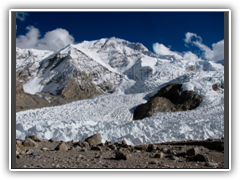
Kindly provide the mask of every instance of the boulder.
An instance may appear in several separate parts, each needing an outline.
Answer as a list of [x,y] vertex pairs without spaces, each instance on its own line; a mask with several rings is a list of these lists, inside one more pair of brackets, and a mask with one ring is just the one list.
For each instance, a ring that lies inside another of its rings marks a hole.
[[29,138],[26,138],[23,143],[23,146],[28,147],[38,147],[38,144],[36,142]]
[[149,144],[146,151],[149,152],[156,152],[157,146],[153,144]]
[[115,159],[120,160],[121,159],[125,160],[129,160],[130,159],[130,155],[127,153],[122,152],[120,151],[116,151],[115,158]]
[[177,111],[184,111],[191,110],[199,106],[200,102],[202,101],[202,97],[199,95],[193,93],[195,92],[191,91],[185,90],[187,91],[183,91],[179,97],[178,101],[177,102],[177,106],[176,104]]
[[55,150],[62,151],[68,151],[68,148],[64,142],[60,143],[55,149]]
[[186,90],[181,92],[182,88],[182,84],[170,84],[166,86],[162,88],[161,88],[159,92],[153,96],[144,104],[139,105],[134,111],[133,120],[137,120],[152,116],[154,114],[161,112],[171,112],[182,111],[191,110],[199,106],[200,102],[202,101],[202,97],[199,95],[193,93],[195,92]]
[[55,140],[56,139],[52,138],[48,141],[53,142],[55,142]]
[[176,111],[175,105],[168,99],[164,97],[154,97],[146,103],[141,105],[137,107],[134,113],[134,120],[141,119],[146,118],[144,117],[149,117],[159,112],[172,112]]
[[35,135],[29,135],[31,136],[26,136],[25,140],[27,138],[29,138],[36,142],[41,142],[41,140]]
[[188,150],[187,151],[187,155],[190,156],[197,156],[195,155],[199,154],[199,152],[200,152],[198,148],[192,148]]
[[81,140],[73,145],[76,146],[74,147],[78,146],[86,148],[89,148],[89,143],[84,141],[81,141]]
[[96,134],[91,136],[84,140],[89,143],[90,146],[95,146],[101,143],[102,139],[101,134],[99,133]]
[[218,167],[218,163],[214,162],[206,162],[205,165],[209,167],[217,168]]
[[151,98],[160,97],[164,97],[168,99],[173,103],[176,104],[179,98],[179,93],[181,92],[182,88],[182,84],[171,84],[167,85],[159,90],[160,91]]
[[101,147],[97,146],[93,146],[92,145],[91,150],[94,150],[101,151]]
[[145,150],[149,147],[148,146],[147,144],[141,144],[143,145],[138,145],[133,148],[137,150],[142,150],[147,151]]
[[27,151],[26,150],[24,146],[20,144],[16,144],[16,151],[21,152],[21,151],[23,152]]
[[154,158],[160,158],[160,159],[164,157],[165,156],[163,152],[159,152],[161,153],[156,153],[154,156]]
[[198,155],[191,157],[193,156],[187,157],[188,160],[193,161],[200,161],[209,162],[210,161],[208,156],[205,154],[196,154]]
[[118,148],[114,145],[112,144],[108,146],[111,150],[116,150]]
[[127,145],[127,143],[125,139],[122,140],[122,145]]
[[111,141],[107,141],[106,139],[105,144],[105,145],[109,145],[112,144]]
[[210,161],[207,155],[203,154],[198,154],[192,158],[193,161],[197,161],[210,162]]
[[222,84],[220,83],[216,83],[212,85],[212,89],[215,91],[219,90],[221,88]]

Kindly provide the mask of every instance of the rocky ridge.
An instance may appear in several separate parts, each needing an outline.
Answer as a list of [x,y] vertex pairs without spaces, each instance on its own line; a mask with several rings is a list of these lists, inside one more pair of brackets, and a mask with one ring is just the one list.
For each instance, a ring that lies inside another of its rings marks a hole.
[[97,168],[122,169],[129,168],[134,169],[151,168],[149,169],[168,168],[179,168],[183,169],[194,168],[224,168],[224,139],[210,139],[202,141],[167,142],[156,144],[144,144],[136,146],[128,145],[124,139],[121,144],[117,142],[113,144],[109,140],[102,144],[101,139],[101,134],[98,133],[90,137],[83,141],[76,142],[72,141],[66,142],[60,141],[56,141],[52,138],[48,140],[40,140],[36,135],[26,136],[25,140],[16,139],[16,169],[27,168],[62,168],[93,169]]
[[[108,39],[104,38],[96,41],[84,41],[81,43],[75,45],[71,44],[55,52],[43,50],[25,49],[16,48],[16,83],[22,85],[24,97],[19,98],[20,94],[17,89],[17,99],[18,103],[16,109],[19,111],[30,109],[26,103],[30,103],[32,108],[37,108],[65,104],[73,101],[90,98],[96,95],[112,93],[122,80],[125,75],[134,80],[136,74],[139,78],[142,74],[144,61],[156,62],[158,57],[171,60],[175,57],[171,56],[163,56],[157,55],[151,52],[143,45],[139,43],[132,43],[115,37]],[[150,71],[152,69],[147,67],[144,68]],[[35,99],[32,95],[38,95]],[[135,74],[131,74],[135,70]]]
[[166,86],[165,86],[159,90],[160,91],[153,96],[144,104],[139,105],[135,110],[134,113],[133,119],[136,120],[142,119],[146,117],[148,117],[159,112],[169,112],[184,111],[191,110],[199,106],[200,102],[202,101],[202,97],[201,96],[196,94],[192,91],[187,91],[189,90],[182,91],[182,84],[170,84]]

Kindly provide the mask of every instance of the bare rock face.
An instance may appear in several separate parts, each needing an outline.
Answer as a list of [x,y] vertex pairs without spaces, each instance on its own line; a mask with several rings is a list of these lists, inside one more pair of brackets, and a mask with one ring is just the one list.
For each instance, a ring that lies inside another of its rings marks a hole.
[[[63,89],[61,94],[64,99],[71,102],[71,101],[75,100],[86,99],[91,97],[91,95],[99,94],[96,88],[92,85],[86,86],[82,86],[77,83],[77,82],[74,78],[70,78],[68,82],[66,87]],[[85,81],[90,81],[88,77]],[[82,75],[81,72],[80,75]],[[86,82],[85,84],[87,84]]]
[[[181,92],[182,84],[170,84],[160,89],[160,91],[152,97],[150,99],[147,103],[139,105],[135,110],[134,113],[133,120],[137,120],[142,119],[146,117],[149,117],[159,112],[171,112],[182,111],[191,110],[199,106],[200,102],[202,101],[202,97],[199,95],[194,94],[194,93],[195,92],[186,90],[186,91]],[[180,91],[182,95],[180,95]]]
[[175,105],[168,99],[164,97],[156,97],[150,100],[145,104],[138,106],[134,113],[134,120],[137,119],[142,119],[146,117],[149,117],[156,113],[161,112],[172,112],[176,111]]

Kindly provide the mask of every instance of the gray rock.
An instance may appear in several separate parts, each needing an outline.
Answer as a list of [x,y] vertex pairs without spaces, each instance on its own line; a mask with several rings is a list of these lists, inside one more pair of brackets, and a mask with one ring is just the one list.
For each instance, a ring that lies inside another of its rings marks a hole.
[[29,155],[36,156],[40,156],[41,154],[41,152],[35,151],[33,152]]
[[41,142],[41,140],[35,135],[29,135],[31,136],[25,136],[27,137],[25,139],[29,138],[36,142]]
[[148,152],[156,152],[157,146],[153,144],[149,144],[146,150]]
[[24,146],[20,144],[21,145],[17,144],[16,145],[16,151],[21,152],[25,152],[26,150]]
[[53,142],[55,142],[55,140],[56,139],[52,138],[48,141]]
[[206,162],[205,165],[209,167],[212,167],[217,168],[218,167],[218,163],[214,162]]
[[213,84],[212,87],[213,90],[216,91],[220,89],[222,85],[221,83],[215,83],[217,84]]
[[197,148],[192,148],[188,150],[187,151],[187,155],[190,156],[195,156],[200,153],[200,150]]
[[23,143],[23,146],[28,147],[38,147],[38,144],[36,142],[29,138],[26,138]]
[[134,149],[139,150],[145,150],[145,152],[148,147],[148,145],[147,144],[143,144],[141,145],[134,146]]
[[127,143],[125,139],[122,140],[122,145],[127,145]]
[[112,144],[111,141],[107,141],[106,139],[105,144],[105,145],[109,145]]
[[55,149],[55,150],[62,151],[68,151],[68,148],[64,142],[62,143],[60,143]]
[[116,151],[115,155],[115,159],[120,160],[121,159],[125,160],[129,160],[130,159],[130,155],[127,153],[125,153],[120,151]]
[[142,119],[146,117],[149,117],[159,112],[171,112],[182,111],[191,110],[199,106],[200,102],[202,101],[202,97],[201,96],[196,94],[195,95],[193,91],[182,91],[180,96],[179,94],[182,89],[182,84],[170,84],[160,89],[160,91],[148,100],[147,103],[139,105],[134,111],[133,120],[137,120]]
[[80,141],[74,144],[75,147],[78,146],[86,148],[89,148],[89,143],[85,141]]
[[102,134],[99,133],[95,134],[91,136],[84,140],[90,144],[88,145],[95,146],[101,143],[102,139],[101,135]]
[[160,158],[160,159],[164,157],[164,153],[162,152],[158,153],[157,153],[153,156],[156,158]]
[[209,159],[207,155],[203,154],[198,154],[191,159],[194,161],[200,161],[209,162]]
[[111,150],[116,150],[117,149],[115,145],[112,144],[108,146]]
[[16,140],[16,144],[18,145],[22,145],[23,141],[24,140]]

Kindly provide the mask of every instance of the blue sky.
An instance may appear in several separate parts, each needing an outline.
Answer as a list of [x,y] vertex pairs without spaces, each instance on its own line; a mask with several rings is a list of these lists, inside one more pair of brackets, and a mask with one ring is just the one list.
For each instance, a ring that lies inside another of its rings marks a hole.
[[[79,43],[84,40],[95,40],[105,38],[115,37],[127,40],[131,42],[139,42],[146,46],[149,50],[158,54],[172,54],[181,57],[196,58],[214,60],[223,60],[224,30],[224,12],[26,12],[17,14],[17,31],[16,35],[17,39],[17,46],[21,48],[28,48],[47,49],[54,50],[68,43]],[[53,44],[59,44],[59,47]]]

